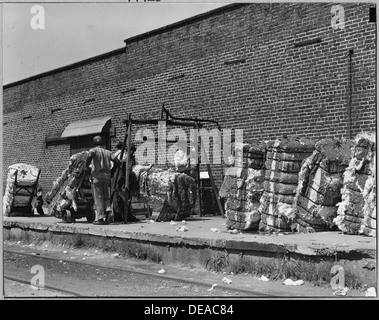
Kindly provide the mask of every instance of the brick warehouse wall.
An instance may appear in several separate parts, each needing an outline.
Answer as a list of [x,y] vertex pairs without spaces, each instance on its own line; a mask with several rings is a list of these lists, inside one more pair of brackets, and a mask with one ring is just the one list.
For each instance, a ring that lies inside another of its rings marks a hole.
[[[223,128],[244,129],[244,137],[271,139],[286,134],[315,138],[349,136],[349,50],[353,50],[351,73],[352,77],[351,134],[376,129],[376,24],[369,21],[369,8],[376,4],[354,3],[343,3],[345,14],[345,28],[336,30],[331,27],[331,7],[338,3],[268,4],[238,4],[153,32],[126,40],[126,48],[99,57],[4,87],[4,112],[3,119],[4,153],[3,170],[13,163],[25,162],[42,168],[41,181],[44,190],[50,190],[53,181],[68,164],[70,149],[68,144],[62,144],[45,146],[45,136],[59,136],[70,122],[108,115],[112,115],[112,126],[116,128],[116,137],[112,138],[112,146],[123,138],[124,128],[122,122],[130,111],[135,118],[159,118],[162,102],[174,116],[209,118],[219,121]],[[295,48],[296,43],[319,38],[321,42]]]

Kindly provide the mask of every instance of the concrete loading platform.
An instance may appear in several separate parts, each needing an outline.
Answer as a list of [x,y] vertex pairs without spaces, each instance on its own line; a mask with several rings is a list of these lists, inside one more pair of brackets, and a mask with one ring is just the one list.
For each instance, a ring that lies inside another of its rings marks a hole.
[[30,217],[3,217],[3,231],[5,240],[38,241],[50,241],[63,244],[71,244],[80,241],[81,245],[95,246],[101,249],[126,246],[138,246],[155,253],[166,264],[174,264],[195,265],[205,267],[206,261],[213,257],[227,253],[229,258],[238,259],[242,257],[252,261],[289,258],[298,261],[302,260],[314,263],[331,262],[341,265],[347,270],[357,275],[363,283],[371,284],[376,283],[377,266],[376,268],[376,238],[356,235],[347,235],[340,232],[325,232],[306,234],[288,234],[268,235],[255,232],[241,232],[237,234],[230,233],[225,227],[225,219],[219,216],[192,216],[184,222],[154,222],[154,214],[152,219],[127,224],[115,222],[109,225],[94,225],[87,222],[85,218],[78,220],[74,223],[64,223],[55,217],[45,215]]

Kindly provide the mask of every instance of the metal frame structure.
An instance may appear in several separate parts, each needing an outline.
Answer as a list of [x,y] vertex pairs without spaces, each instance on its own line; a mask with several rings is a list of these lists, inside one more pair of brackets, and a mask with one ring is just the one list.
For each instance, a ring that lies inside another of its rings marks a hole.
[[[126,133],[123,142],[120,157],[122,160],[126,147],[131,145],[131,132],[133,124],[144,125],[158,125],[160,121],[165,121],[166,125],[191,128],[197,129],[201,128],[204,123],[210,123],[216,125],[221,132],[221,127],[217,121],[205,119],[181,117],[175,117],[165,108],[163,103],[160,119],[132,119],[131,113],[128,113],[128,118],[123,121],[126,126]],[[209,161],[205,161],[207,162],[206,166],[218,207],[222,216],[224,216],[224,209],[218,195],[218,190],[213,178],[212,172],[210,166]],[[129,173],[129,168],[131,152],[130,148],[127,148],[125,183],[125,200],[130,199],[129,181],[130,181]],[[197,163],[197,184],[200,216],[202,216],[201,183],[200,178],[200,157]],[[127,216],[129,216],[131,209],[129,205],[129,201],[125,201],[125,213],[124,222],[127,222]],[[114,189],[115,191],[119,173],[121,167],[119,167],[116,172],[116,178],[114,184]],[[200,141],[200,151],[202,146],[202,140],[200,135],[199,137]],[[178,142],[176,141],[166,140],[166,142],[173,143]],[[113,190],[111,197],[111,201],[113,200],[114,192]],[[222,178],[223,177],[222,162],[221,163]]]
[[[15,201],[13,200],[11,208],[10,213],[20,211],[24,212],[24,211],[30,215],[28,216],[33,216],[34,210],[32,206],[32,202],[34,197],[36,194],[37,187],[39,182],[39,179],[41,171],[42,170],[38,169],[38,174],[36,180],[34,184],[28,186],[18,185],[18,170],[15,171],[15,179],[14,184],[13,199],[20,195],[29,196],[29,198],[27,204],[21,207],[15,207],[14,204]],[[19,194],[21,193],[19,192],[24,191],[24,193]]]

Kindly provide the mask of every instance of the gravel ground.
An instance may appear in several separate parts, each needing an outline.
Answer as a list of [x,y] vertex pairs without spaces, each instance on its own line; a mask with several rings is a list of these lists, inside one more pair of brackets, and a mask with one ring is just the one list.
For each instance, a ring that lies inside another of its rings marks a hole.
[[5,298],[43,298],[70,297],[70,295],[63,293],[50,290],[46,289],[37,289],[39,290],[32,289],[31,285],[11,280],[7,279],[4,279],[4,283],[5,293],[4,291]]

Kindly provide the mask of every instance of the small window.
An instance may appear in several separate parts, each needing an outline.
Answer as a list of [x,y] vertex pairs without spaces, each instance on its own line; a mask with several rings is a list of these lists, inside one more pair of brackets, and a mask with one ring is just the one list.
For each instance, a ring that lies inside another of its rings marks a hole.
[[[88,151],[92,148],[94,147],[93,142],[93,137],[97,135],[97,134],[93,135],[89,135],[70,138],[69,137],[70,143],[70,155],[71,155],[84,151]],[[110,139],[109,134],[103,134],[105,135],[101,135],[103,139],[105,146],[106,149],[110,150],[111,148],[111,143]]]
[[376,23],[376,8],[369,8],[369,22],[373,22]]

